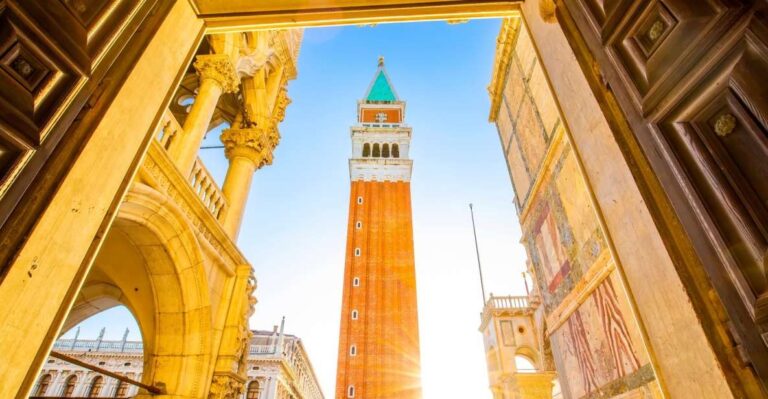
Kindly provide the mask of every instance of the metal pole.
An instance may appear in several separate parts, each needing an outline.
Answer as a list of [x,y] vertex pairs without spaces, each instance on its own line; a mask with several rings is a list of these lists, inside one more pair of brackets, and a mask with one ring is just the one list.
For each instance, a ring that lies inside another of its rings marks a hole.
[[522,277],[524,281],[526,292],[527,296],[530,296],[529,286],[528,285],[526,272],[522,272]]
[[471,215],[473,229],[474,241],[475,243],[477,260],[480,279],[481,290],[483,299],[483,306],[485,306],[486,300],[486,296],[484,287],[484,283],[479,252],[479,248],[477,238],[473,210],[473,206],[470,202],[469,206]]

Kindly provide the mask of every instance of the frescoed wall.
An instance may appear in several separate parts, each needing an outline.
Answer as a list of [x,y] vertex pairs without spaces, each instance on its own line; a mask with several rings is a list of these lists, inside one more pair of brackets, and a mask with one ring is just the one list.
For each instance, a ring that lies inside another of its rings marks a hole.
[[498,109],[492,110],[491,117],[496,123],[516,196],[515,200],[523,230],[523,243],[528,253],[530,272],[536,284],[536,294],[541,301],[538,331],[550,344],[555,369],[565,398],[605,398],[609,397],[654,398],[661,396],[637,320],[632,311],[625,286],[618,272],[583,176],[543,70],[525,26],[522,22],[517,32],[509,36],[512,50],[504,55],[497,52],[497,57],[507,57]]

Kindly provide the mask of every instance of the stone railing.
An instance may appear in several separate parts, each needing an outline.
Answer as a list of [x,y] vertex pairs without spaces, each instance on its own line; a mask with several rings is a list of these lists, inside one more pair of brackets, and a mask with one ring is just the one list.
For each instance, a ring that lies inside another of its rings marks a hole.
[[226,209],[226,201],[222,192],[207,169],[199,158],[197,158],[189,177],[189,181],[193,189],[198,195],[207,209],[212,213],[217,220],[222,220]]
[[493,309],[523,309],[529,307],[529,302],[527,296],[504,296],[498,297],[491,295],[486,303],[485,307],[488,308],[489,307]]
[[276,345],[250,345],[250,347],[249,354],[254,355],[276,354]]
[[58,339],[54,344],[53,349],[59,351],[82,352],[143,352],[143,343],[139,341],[90,340]]
[[502,314],[506,313],[517,314],[527,314],[532,313],[534,309],[533,304],[529,301],[529,297],[525,296],[494,296],[493,293],[487,301],[481,313],[481,331],[494,314]]
[[[197,158],[188,179],[190,184],[207,209],[211,212],[216,219],[220,221],[223,219],[227,204],[222,192],[210,173],[199,158]],[[166,151],[170,149],[174,142],[177,135],[181,134],[182,128],[172,113],[167,109],[162,117],[160,128],[155,137],[160,146]]]

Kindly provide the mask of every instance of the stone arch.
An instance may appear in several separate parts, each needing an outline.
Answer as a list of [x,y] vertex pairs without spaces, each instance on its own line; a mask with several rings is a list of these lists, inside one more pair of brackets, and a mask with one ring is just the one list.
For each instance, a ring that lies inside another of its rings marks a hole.
[[536,350],[528,346],[520,346],[516,348],[515,354],[515,358],[519,356],[524,358],[530,362],[537,370],[541,370],[540,357]]
[[80,292],[65,325],[70,328],[86,318],[114,306],[125,305],[135,317],[140,328],[144,346],[144,371],[141,377],[144,383],[165,387],[167,393],[176,397],[203,397],[212,368],[212,342],[211,325],[212,321],[209,292],[202,252],[192,227],[177,206],[158,192],[146,185],[136,184],[127,195]]

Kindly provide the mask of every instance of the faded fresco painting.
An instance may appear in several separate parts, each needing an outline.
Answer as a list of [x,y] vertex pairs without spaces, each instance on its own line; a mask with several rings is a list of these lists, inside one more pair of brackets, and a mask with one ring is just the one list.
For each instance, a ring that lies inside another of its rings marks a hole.
[[634,317],[624,284],[615,268],[605,233],[602,228],[576,153],[571,146],[555,100],[526,29],[521,29],[512,52],[499,111],[495,119],[505,157],[516,194],[516,203],[523,230],[523,240],[530,262],[530,269],[542,307],[536,311],[541,312],[540,327],[544,332],[550,347],[564,398],[660,398],[649,356],[646,351],[640,327]]
[[633,323],[627,321],[626,304],[617,293],[612,277],[603,281],[593,293],[567,320],[552,336],[553,348],[557,348],[555,358],[562,385],[572,398],[587,398],[611,396],[635,391],[639,398],[654,398],[654,386],[648,386],[654,379],[654,374],[637,329]]
[[[611,260],[604,236],[589,201],[586,183],[582,179],[572,150],[566,143],[554,156],[543,176],[541,185],[531,199],[524,223],[526,245],[536,277],[546,314],[556,313],[573,301],[586,284],[582,281],[600,273],[594,271],[607,268]],[[654,380],[654,374],[643,346],[639,328],[633,319],[621,281],[614,270],[597,284],[578,307],[556,326],[551,336],[554,357],[563,390],[573,398],[596,398],[633,392],[641,398],[653,394],[648,384]]]

